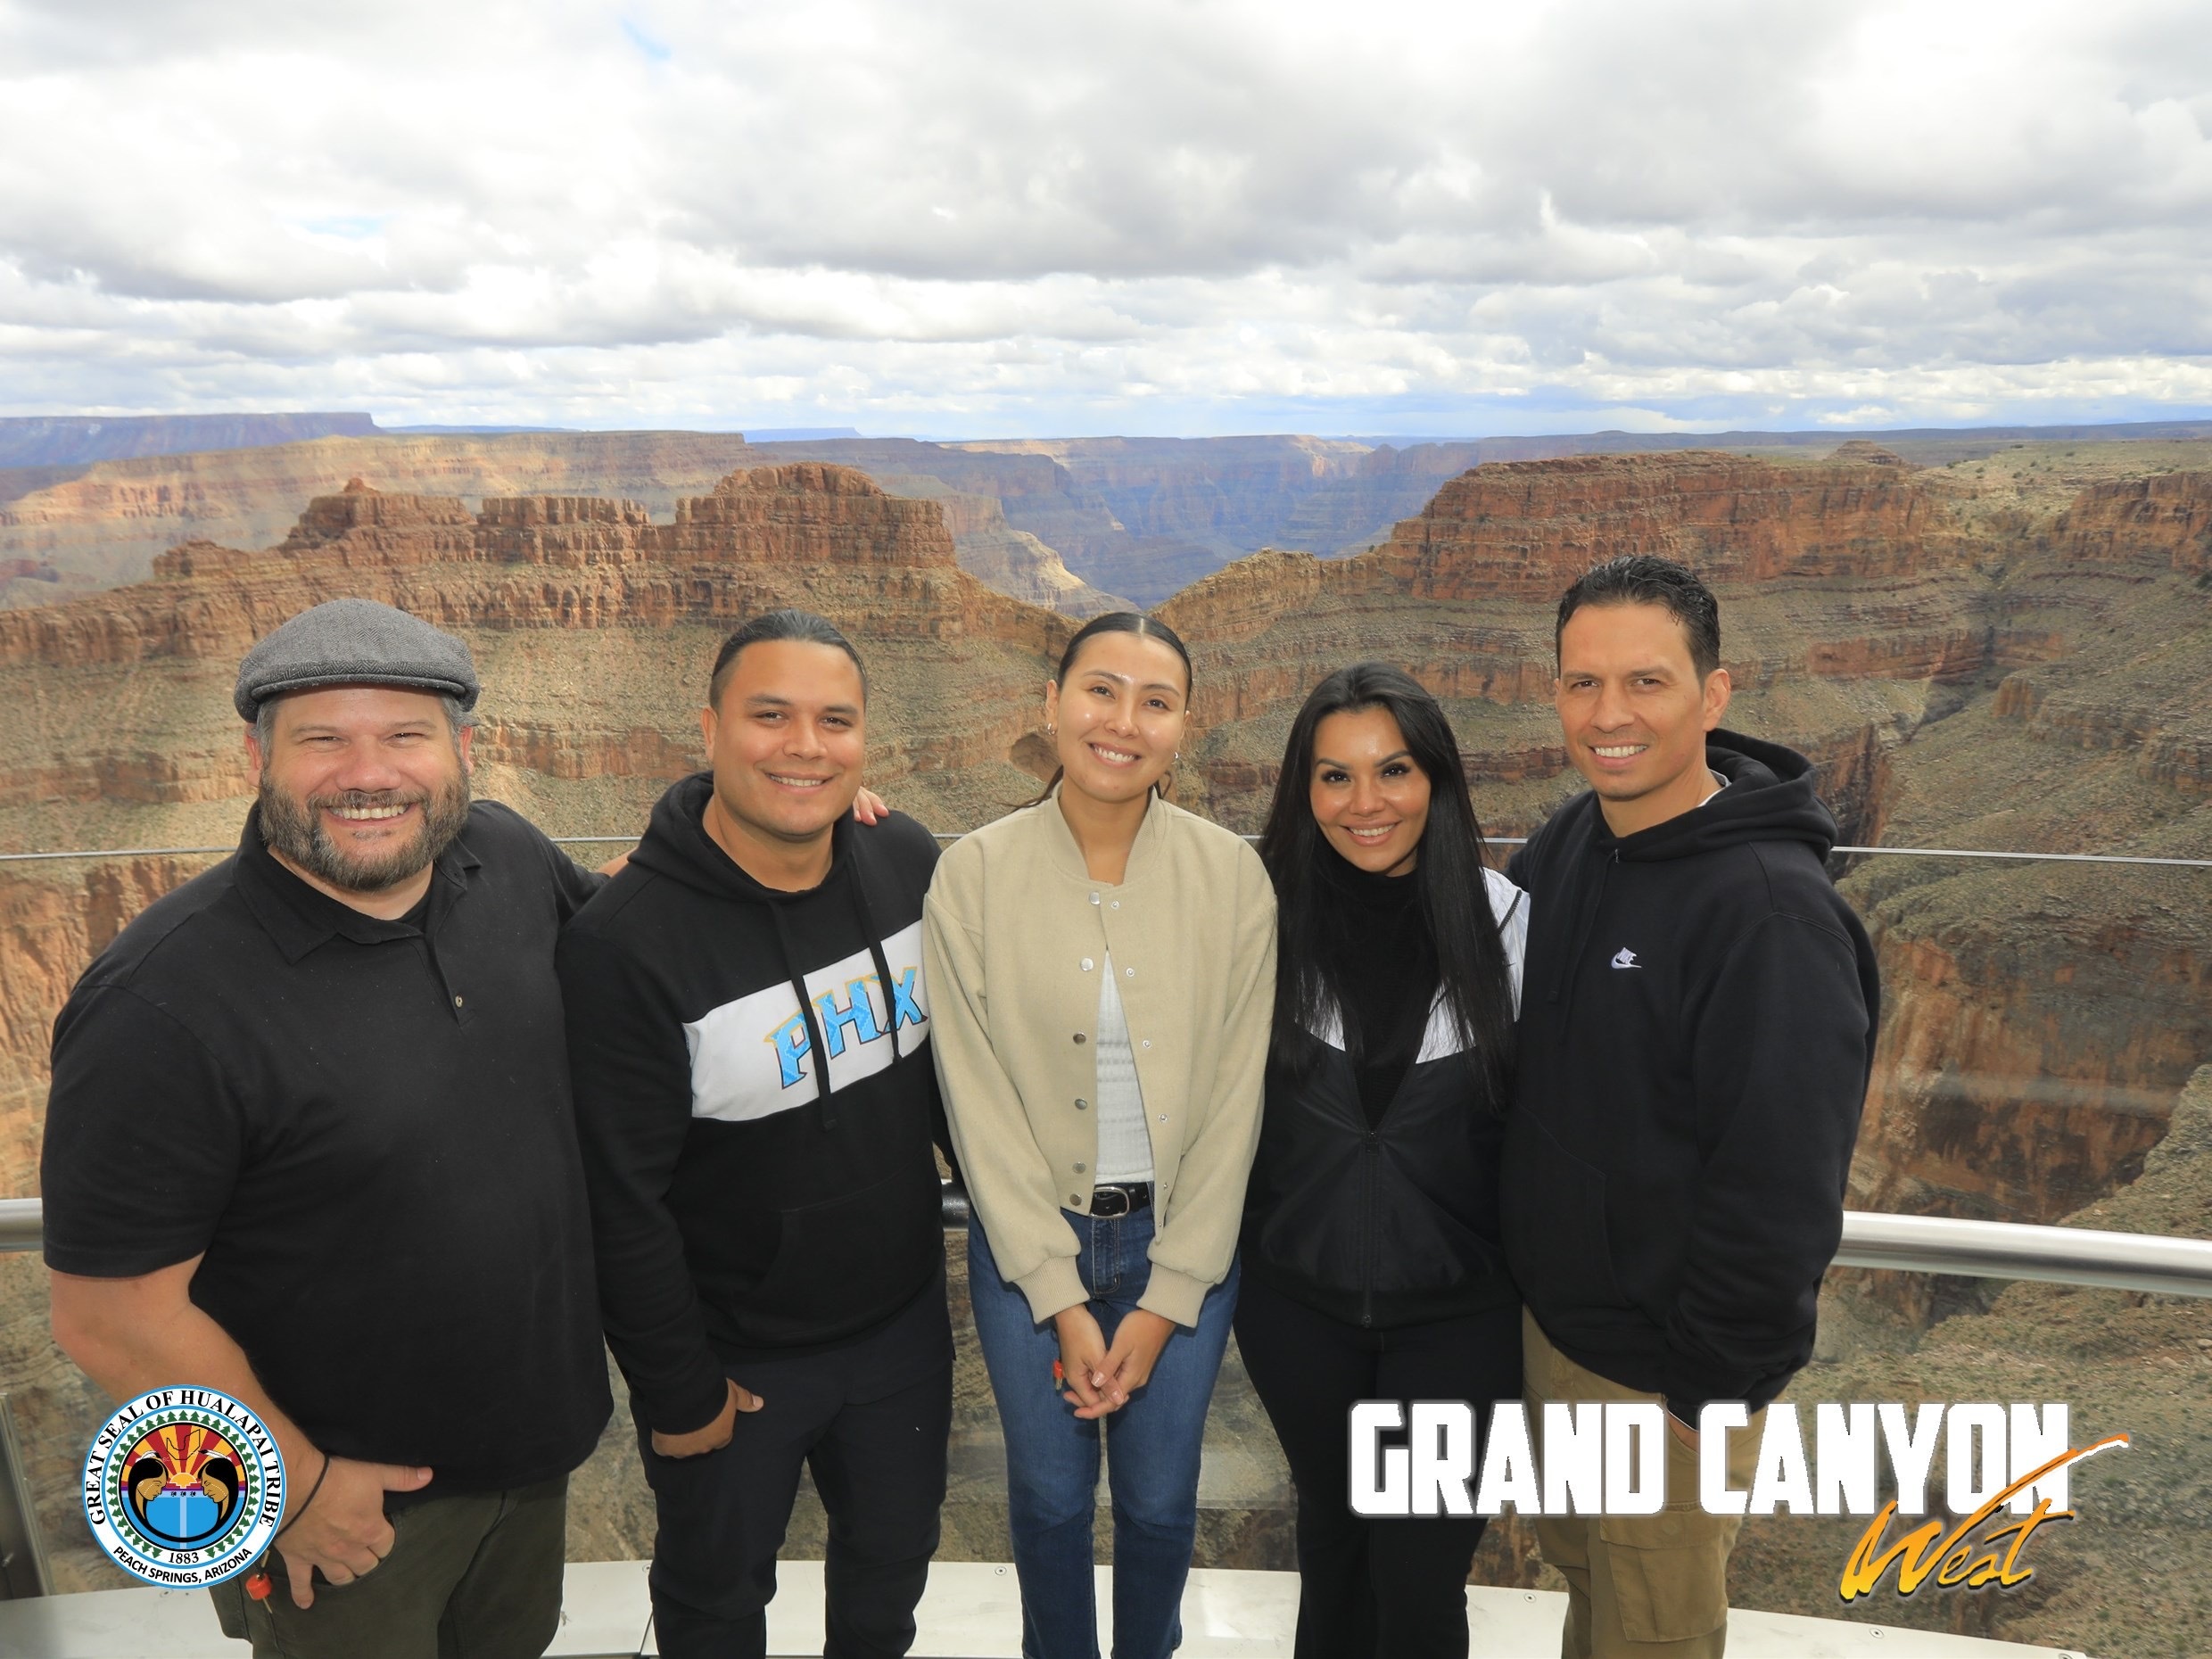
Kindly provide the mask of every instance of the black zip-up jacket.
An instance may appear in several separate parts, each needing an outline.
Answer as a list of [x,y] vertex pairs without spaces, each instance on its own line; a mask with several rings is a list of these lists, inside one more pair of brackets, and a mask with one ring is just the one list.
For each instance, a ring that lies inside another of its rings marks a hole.
[[1718,730],[1709,736],[1706,763],[1728,785],[1700,807],[1631,836],[1614,838],[1588,792],[1562,806],[1507,867],[1531,896],[1533,918],[1519,1030],[1519,1068],[1504,1158],[1505,1238],[1509,1265],[1538,1323],[1561,1352],[1604,1377],[1664,1396],[1671,1412],[1691,1424],[1709,1399],[1765,1405],[1812,1354],[1819,1283],[1839,1242],[1843,1194],[1875,1042],[1879,984],[1869,937],[1824,871],[1835,821],[1812,793],[1809,763],[1780,747]]
[[[1372,1127],[1363,1108],[1357,1069],[1334,1032],[1315,1037],[1300,1055],[1269,1067],[1259,1145],[1248,1186],[1242,1243],[1243,1270],[1320,1313],[1364,1328],[1391,1329],[1471,1314],[1516,1300],[1500,1239],[1498,1197],[1503,1118],[1481,1103],[1482,1089],[1446,1016],[1432,1010],[1416,1054],[1381,1115]],[[1511,970],[1519,973],[1528,910],[1523,895],[1503,878],[1491,876],[1488,887]]]
[[[652,1429],[680,1434],[710,1423],[726,1399],[724,1363],[838,1346],[884,1324],[931,1286],[943,1264],[940,1189],[931,1143],[945,1139],[920,964],[920,907],[937,855],[933,838],[901,813],[871,829],[846,819],[835,827],[830,874],[814,889],[785,893],[755,882],[711,840],[702,824],[712,778],[700,773],[674,784],[656,806],[645,838],[623,871],[580,912],[563,936],[557,954],[607,1340]],[[817,1057],[827,1050],[830,1093],[819,1092]]]

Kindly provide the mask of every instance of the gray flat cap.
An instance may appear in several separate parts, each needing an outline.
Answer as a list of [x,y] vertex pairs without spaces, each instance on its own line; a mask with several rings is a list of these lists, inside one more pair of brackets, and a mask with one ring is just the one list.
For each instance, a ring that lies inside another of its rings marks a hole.
[[255,644],[242,661],[233,699],[241,718],[252,722],[262,701],[288,692],[331,685],[363,684],[391,686],[457,697],[465,709],[474,706],[481,689],[468,646],[401,610],[375,601],[350,598],[324,602],[287,621]]

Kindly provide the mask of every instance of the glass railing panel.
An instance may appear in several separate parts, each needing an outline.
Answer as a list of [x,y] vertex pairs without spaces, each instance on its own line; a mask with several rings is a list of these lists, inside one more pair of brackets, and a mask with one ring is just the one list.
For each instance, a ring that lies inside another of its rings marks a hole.
[[49,1329],[46,1269],[33,1252],[12,1251],[0,1255],[0,1386],[13,1417],[53,1585],[57,1593],[136,1587],[139,1583],[113,1566],[92,1538],[81,1503],[82,1476],[87,1453],[97,1429],[114,1407],[53,1343]]
[[[1861,1623],[1938,1630],[2101,1655],[2186,1659],[2212,1651],[2212,1348],[2202,1300],[2044,1283],[1982,1282],[1931,1325],[1917,1276],[1835,1269],[1824,1291],[1819,1353],[1783,1397],[1797,1404],[1809,1456],[1816,1448],[1816,1405],[1862,1402],[2067,1405],[2069,1449],[2124,1432],[2131,1442],[2068,1469],[2071,1519],[2045,1521],[2019,1540],[2010,1570],[2031,1574],[2013,1587],[1944,1588],[1934,1574],[1906,1596],[1894,1565],[1870,1592],[1843,1599],[1845,1572],[1873,1517],[1782,1515],[1748,1519],[1730,1567],[1735,1605]],[[1926,1517],[1892,1519],[1882,1538],[1886,1547],[1933,1520],[1949,1535],[1973,1513],[1949,1506],[1947,1440],[1930,1467]],[[2008,1509],[1959,1534],[1973,1561],[2010,1550],[2014,1538],[1985,1539],[2021,1519]],[[2168,1188],[2196,1188],[2203,1172],[2151,1169],[2138,1184]],[[1884,1456],[1878,1503],[1896,1495]]]
[[[1880,1043],[1854,1164],[1851,1202],[1864,1209],[2054,1224],[2127,1185],[2167,1132],[2168,1120],[2192,1072],[2212,1060],[2212,867],[1876,857],[1858,858],[1840,883],[1878,945],[1885,1005]],[[2174,1221],[2155,1217],[2146,1230],[2166,1230]]]

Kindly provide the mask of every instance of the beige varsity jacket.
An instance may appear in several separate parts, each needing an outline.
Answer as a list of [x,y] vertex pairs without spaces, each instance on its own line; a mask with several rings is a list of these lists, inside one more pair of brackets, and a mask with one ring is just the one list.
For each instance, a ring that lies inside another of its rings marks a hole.
[[1246,1182],[1257,1143],[1273,997],[1275,900],[1259,858],[1237,835],[1157,798],[1146,812],[1121,885],[1094,882],[1055,800],[1017,812],[960,840],[943,854],[924,905],[923,942],[933,1051],[962,1169],[998,1267],[1023,1290],[1039,1323],[1088,1299],[1077,1270],[1077,1239],[1060,1210],[1088,1211],[1096,1159],[1094,1038],[1105,956],[1112,951],[1153,1149],[1156,1211],[1149,1283],[1139,1304],[1183,1325],[1194,1325],[1206,1290],[1226,1278],[1239,1234]]

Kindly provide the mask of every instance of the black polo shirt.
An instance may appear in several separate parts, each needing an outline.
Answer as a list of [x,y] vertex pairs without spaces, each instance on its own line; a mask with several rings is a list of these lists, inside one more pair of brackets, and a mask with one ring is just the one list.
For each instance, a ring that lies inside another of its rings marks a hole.
[[140,1275],[203,1253],[190,1294],[242,1347],[272,1399],[324,1449],[350,1457],[432,1467],[431,1495],[523,1485],[568,1473],[590,1453],[609,1411],[554,951],[558,929],[598,884],[512,810],[478,802],[462,835],[438,861],[420,922],[371,919],[316,891],[270,856],[251,813],[236,854],[148,907],[88,969],[57,1020],[42,1169],[47,1264],[96,1278]]

